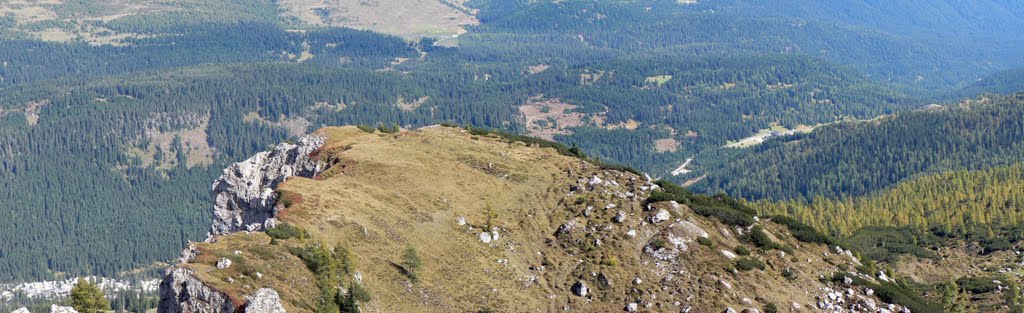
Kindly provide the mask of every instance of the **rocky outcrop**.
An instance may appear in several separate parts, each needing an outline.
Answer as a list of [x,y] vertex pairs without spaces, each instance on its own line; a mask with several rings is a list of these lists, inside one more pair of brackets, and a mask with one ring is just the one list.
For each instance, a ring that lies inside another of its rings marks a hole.
[[226,313],[235,312],[235,306],[229,296],[208,286],[194,276],[192,271],[184,268],[172,268],[161,283],[160,290],[160,300],[158,312],[165,313]]
[[13,313],[31,313],[26,307],[22,307],[14,311],[11,312]]
[[325,164],[312,155],[319,148],[324,144],[325,139],[320,136],[312,135],[302,138],[297,144],[281,143],[269,151],[259,153],[247,160],[233,164],[224,170],[224,174],[213,183],[211,193],[214,200],[214,219],[211,229],[211,236],[225,234],[238,231],[257,231],[267,228],[276,214],[275,207],[278,195],[274,190],[282,182],[291,176],[312,177],[324,169]]
[[245,313],[285,313],[285,311],[278,294],[275,290],[268,288],[261,288],[254,294],[248,298],[248,302],[246,306]]

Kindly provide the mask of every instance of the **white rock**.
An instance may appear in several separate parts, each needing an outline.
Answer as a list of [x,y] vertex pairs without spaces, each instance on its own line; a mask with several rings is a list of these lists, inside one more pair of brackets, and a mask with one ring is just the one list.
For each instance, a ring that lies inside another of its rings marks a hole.
[[459,226],[463,226],[467,224],[465,217],[461,217],[461,216],[457,218],[457,225]]
[[226,258],[223,258],[215,264],[218,269],[225,269],[231,266],[232,265],[232,261],[231,260]]
[[878,278],[879,279],[886,282],[889,282],[890,280],[887,276],[885,272],[886,271],[879,271]]
[[633,284],[638,285],[642,284],[643,281],[642,280],[640,277],[635,277],[633,281]]
[[224,170],[222,175],[212,184],[212,193],[214,197],[214,220],[211,227],[210,235],[219,235],[246,230],[252,231],[264,229],[268,221],[274,217],[278,194],[273,190],[290,176],[312,177],[322,171],[326,165],[311,154],[325,143],[325,137],[311,135],[300,139],[298,144],[283,143],[279,144],[269,151],[261,152],[247,160],[233,164]]
[[629,303],[625,308],[626,311],[629,312],[637,312],[639,307],[637,303]]
[[614,216],[613,221],[613,222],[618,223],[623,223],[626,218],[626,214],[625,212],[620,210],[620,211],[616,212],[618,213]]
[[479,240],[484,243],[490,243],[492,240],[492,234],[488,232],[483,232],[479,234]]
[[727,281],[723,280],[718,280],[719,284],[726,289],[732,289],[732,284]]
[[722,312],[725,313],[738,313],[737,311],[730,307],[728,307]]
[[627,236],[632,237],[636,237],[636,231],[631,229],[627,232]]
[[731,251],[727,250],[722,250],[720,251],[722,255],[729,259],[734,259],[738,256],[736,254]]
[[660,223],[669,220],[671,217],[671,215],[667,210],[661,209],[654,215],[649,220],[653,223]]
[[12,312],[13,313],[31,313],[26,307],[22,307]]

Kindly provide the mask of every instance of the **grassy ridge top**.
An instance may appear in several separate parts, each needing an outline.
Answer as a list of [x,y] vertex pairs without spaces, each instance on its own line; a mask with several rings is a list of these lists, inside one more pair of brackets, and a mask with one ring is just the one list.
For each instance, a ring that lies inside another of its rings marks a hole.
[[[343,288],[357,281],[373,296],[362,307],[383,312],[409,311],[471,312],[512,308],[522,311],[551,311],[569,309],[592,312],[620,311],[630,303],[662,308],[687,305],[700,312],[736,308],[762,308],[769,304],[788,305],[793,301],[810,305],[826,283],[817,278],[837,271],[837,266],[857,267],[856,258],[830,254],[824,245],[796,241],[786,226],[750,219],[761,238],[751,239],[750,228],[728,226],[716,207],[729,205],[707,197],[679,204],[649,196],[657,186],[640,175],[601,167],[552,149],[460,128],[435,126],[410,131],[370,133],[355,127],[327,128],[318,131],[329,139],[317,153],[331,167],[313,179],[293,177],[277,188],[281,195],[279,220],[300,230],[295,236],[273,241],[266,233],[235,233],[198,246],[201,254],[191,263],[183,265],[196,271],[196,276],[240,302],[259,287],[278,289],[289,312],[317,312],[324,280],[337,281],[336,277],[308,271],[310,247],[338,247],[334,251],[346,250],[345,271],[338,270]],[[408,277],[402,254],[410,247],[417,249],[423,264],[415,282]],[[580,282],[590,287],[586,296],[575,295],[572,287]],[[214,265],[223,257],[237,264],[222,270]]]

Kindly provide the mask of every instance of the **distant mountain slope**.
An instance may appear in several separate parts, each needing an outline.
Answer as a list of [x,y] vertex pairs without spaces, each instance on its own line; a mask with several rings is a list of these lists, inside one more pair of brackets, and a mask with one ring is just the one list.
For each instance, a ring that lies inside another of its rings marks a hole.
[[903,180],[920,174],[955,169],[977,169],[1014,163],[1024,159],[1024,95],[988,98],[945,106],[929,106],[916,111],[896,114],[869,121],[844,122],[821,127],[808,134],[790,136],[768,141],[754,148],[735,150],[718,150],[718,154],[699,155],[695,162],[708,176],[695,187],[706,192],[723,191],[735,196],[750,199],[811,199],[819,196],[829,198],[863,195],[891,187]]
[[700,1],[702,5],[719,10],[743,10],[753,16],[781,16],[830,22],[845,25],[871,29],[896,35],[911,36],[925,36],[931,38],[951,37],[1014,40],[1024,39],[1024,4],[1018,1],[1008,0],[981,0],[971,1],[949,0],[921,1],[892,1],[878,0],[829,2],[797,0],[749,1],[716,0],[714,1]]

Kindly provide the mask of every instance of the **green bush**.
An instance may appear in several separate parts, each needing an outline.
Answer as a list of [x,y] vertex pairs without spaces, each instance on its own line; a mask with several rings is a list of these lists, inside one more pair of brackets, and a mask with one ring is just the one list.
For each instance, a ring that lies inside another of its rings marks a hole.
[[766,264],[762,260],[755,258],[747,257],[737,259],[736,264],[736,268],[741,271],[749,271],[755,269],[763,270],[766,268]]
[[963,290],[968,291],[974,294],[986,293],[998,289],[998,285],[992,281],[997,279],[996,278],[979,276],[975,276],[971,277],[963,277],[956,280],[956,284]]
[[778,307],[773,303],[768,303],[764,308],[765,313],[777,313],[778,311]]
[[386,133],[391,134],[400,132],[400,127],[396,124],[391,125],[393,126],[386,126],[382,124],[377,125],[377,130],[381,131],[382,133]]
[[775,243],[765,231],[763,227],[759,225],[753,227],[750,233],[749,239],[754,245],[763,249],[768,250],[777,249],[781,247],[779,244]]
[[829,245],[834,245],[835,243],[833,239],[810,226],[806,225],[791,217],[780,215],[776,215],[771,217],[772,222],[784,225],[788,227],[794,238],[803,242],[824,244]]
[[697,242],[701,245],[708,247],[713,247],[713,243],[709,238],[705,237],[698,237]]
[[272,228],[267,229],[265,233],[274,239],[282,239],[280,240],[295,238],[306,238],[308,235],[306,231],[300,227],[294,226],[288,223],[279,223],[278,225]]
[[719,220],[723,223],[730,225],[746,227],[754,224],[753,216],[740,211],[724,207],[695,207],[693,212],[706,217],[713,217]]
[[741,246],[737,246],[734,250],[738,255],[744,256],[748,256],[752,253],[744,246],[740,245]]
[[374,133],[376,130],[376,128],[372,126],[363,124],[360,124],[356,125],[356,127],[361,130],[368,133]]

